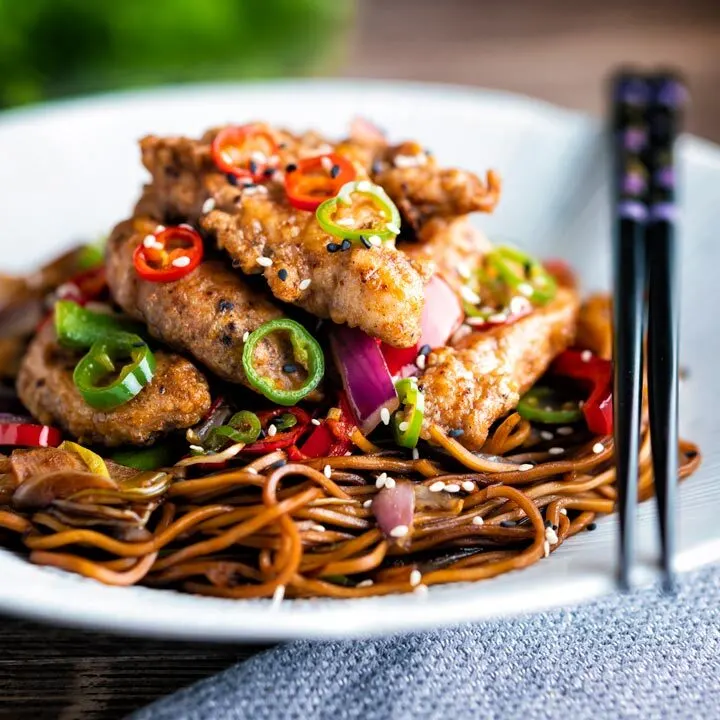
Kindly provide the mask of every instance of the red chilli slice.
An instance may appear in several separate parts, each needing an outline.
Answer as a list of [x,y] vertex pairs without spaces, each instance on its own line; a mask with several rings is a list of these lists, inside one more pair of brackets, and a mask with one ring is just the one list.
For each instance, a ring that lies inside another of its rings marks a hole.
[[[188,225],[174,226],[148,236],[138,245],[133,255],[133,263],[136,271],[142,279],[153,282],[171,282],[179,280],[189,274],[201,263],[204,251],[202,239],[198,232]],[[149,242],[154,237],[155,243]]]
[[314,211],[324,201],[335,196],[343,185],[355,179],[357,173],[351,161],[336,153],[330,153],[300,160],[297,164],[297,168],[291,172],[286,172],[285,183],[286,193],[291,204],[295,207],[302,210]]
[[[270,157],[277,153],[277,145],[272,135],[267,131],[253,124],[241,126],[229,126],[218,132],[211,145],[211,152],[212,158],[218,169],[225,173],[257,182],[262,181],[264,172],[269,167]],[[264,146],[263,150],[259,149]]]

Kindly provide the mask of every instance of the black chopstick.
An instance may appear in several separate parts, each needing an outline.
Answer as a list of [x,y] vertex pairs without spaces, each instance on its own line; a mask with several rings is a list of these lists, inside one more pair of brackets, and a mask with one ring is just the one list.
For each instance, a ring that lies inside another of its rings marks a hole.
[[649,137],[646,116],[649,93],[648,85],[643,78],[630,74],[621,74],[615,78],[612,85],[614,113],[613,126],[615,222],[613,255],[614,295],[614,440],[616,460],[616,483],[620,518],[619,581],[621,588],[628,590],[633,559],[638,480],[639,437],[642,401],[642,365],[643,305],[646,282],[645,232],[647,219],[648,175],[643,160]]
[[678,132],[686,89],[674,75],[660,75],[651,79],[651,99],[648,111],[650,137],[648,163],[651,173],[649,214],[647,232],[648,302],[648,364],[649,416],[655,489],[657,501],[661,546],[661,563],[665,589],[671,591],[674,587],[675,522],[678,475],[678,440],[679,298],[675,228],[676,216],[674,147]]

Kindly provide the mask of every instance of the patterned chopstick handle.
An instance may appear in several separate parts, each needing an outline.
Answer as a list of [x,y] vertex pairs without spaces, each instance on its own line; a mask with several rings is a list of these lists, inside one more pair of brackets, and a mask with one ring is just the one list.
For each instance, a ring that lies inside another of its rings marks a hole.
[[645,158],[650,140],[650,129],[647,122],[646,114],[651,98],[651,89],[645,78],[631,73],[622,73],[615,77],[613,83],[613,117],[615,197],[618,217],[640,223],[647,219],[647,205],[650,177]]

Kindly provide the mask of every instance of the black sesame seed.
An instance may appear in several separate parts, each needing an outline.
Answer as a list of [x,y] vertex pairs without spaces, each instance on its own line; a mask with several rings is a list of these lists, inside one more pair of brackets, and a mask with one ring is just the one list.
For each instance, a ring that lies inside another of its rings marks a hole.
[[220,300],[218,304],[218,308],[219,312],[228,312],[234,310],[234,303],[230,301],[226,300]]
[[221,338],[221,342],[224,346],[228,347],[232,345],[233,344],[233,340],[231,336],[227,334],[223,334]]
[[360,240],[363,245],[369,250],[372,246],[366,236],[360,236]]
[[233,186],[237,186],[238,182],[238,180],[237,176],[232,173],[226,173],[226,178],[229,184]]
[[526,277],[529,277],[531,273],[532,269],[532,263],[528,261],[524,265],[524,273]]
[[282,281],[286,280],[288,276],[288,271],[284,268],[279,270],[277,274],[279,279]]
[[371,169],[373,174],[378,174],[382,172],[383,168],[383,163],[380,161],[374,161]]
[[166,392],[166,388],[164,385],[159,387],[159,394],[164,395]]
[[552,526],[552,530],[556,532],[557,532],[558,528],[558,526],[553,524]]
[[587,529],[589,531],[593,531],[597,528],[597,524],[593,522],[593,523],[588,524]]
[[289,163],[285,168],[286,173],[291,173],[297,170],[297,165],[293,163]]
[[236,322],[232,321],[228,323],[226,327],[226,331],[229,333],[233,333],[237,330]]
[[552,523],[548,520],[545,520],[544,525],[547,529],[548,528],[552,527]]
[[450,437],[455,438],[462,436],[464,434],[464,430],[460,428],[456,428],[449,431],[448,434]]
[[346,251],[350,249],[352,246],[352,244],[350,240],[346,238],[342,242],[340,248],[342,251]]
[[511,520],[503,520],[505,521],[501,521],[500,526],[506,528],[508,528],[515,527],[517,523],[515,521]]
[[698,453],[697,451],[693,450],[688,450],[685,454],[686,457],[690,460],[691,460],[697,457]]
[[263,175],[268,178],[272,178],[276,171],[276,169],[274,168],[268,168],[264,170]]
[[419,350],[419,355],[422,355],[427,356],[431,351],[431,346],[428,344],[424,344]]
[[283,460],[279,460],[267,467],[267,470],[272,471],[280,468],[287,464],[287,461]]
[[333,165],[330,171],[330,174],[331,178],[335,179],[339,174],[341,169],[339,165]]
[[279,149],[283,149],[287,148],[287,143],[285,142],[281,142],[283,143],[279,143],[278,146]]
[[283,365],[282,369],[284,373],[288,374],[297,372],[297,366],[294,364],[289,363],[284,365]]
[[258,166],[256,162],[252,160],[249,163],[249,169],[251,173],[251,174],[255,175],[256,174],[258,170]]
[[335,253],[335,252],[339,251],[341,246],[336,243],[332,242],[327,245],[326,246],[326,250],[331,253]]

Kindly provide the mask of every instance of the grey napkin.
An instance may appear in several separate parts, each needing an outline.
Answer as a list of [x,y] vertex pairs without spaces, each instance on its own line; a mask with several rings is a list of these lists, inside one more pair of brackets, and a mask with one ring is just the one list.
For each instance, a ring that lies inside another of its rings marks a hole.
[[720,718],[720,567],[685,576],[676,598],[663,597],[656,589],[609,597],[593,604],[514,619],[462,626],[453,629],[373,640],[336,642],[296,642],[271,649],[219,675],[180,692],[133,715],[134,720],[329,719],[396,720],[502,718],[581,720],[588,718]]

